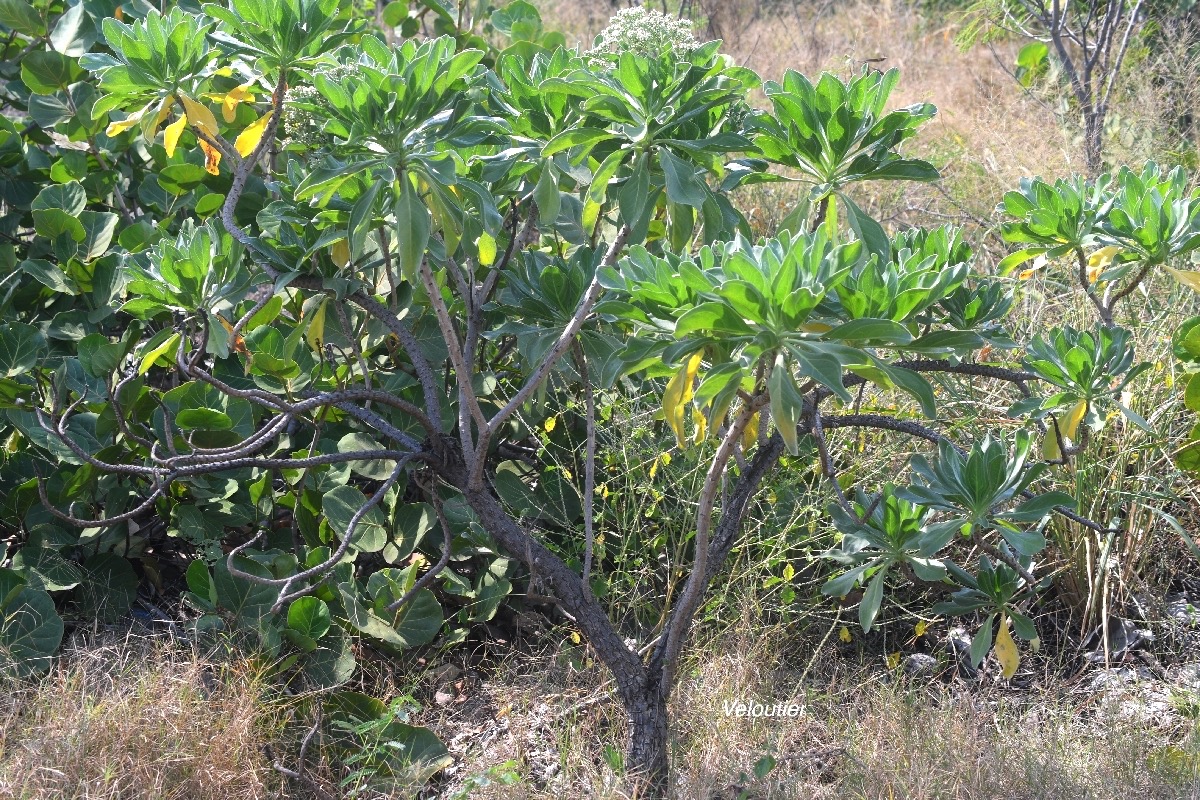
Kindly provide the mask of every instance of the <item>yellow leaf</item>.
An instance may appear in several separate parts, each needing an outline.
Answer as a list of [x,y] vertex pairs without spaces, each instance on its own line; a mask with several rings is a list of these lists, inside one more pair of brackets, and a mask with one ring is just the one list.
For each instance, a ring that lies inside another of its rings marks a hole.
[[331,258],[336,265],[344,268],[349,264],[351,256],[347,239],[340,239],[331,246]]
[[113,122],[108,125],[105,132],[106,136],[114,137],[128,130],[136,125],[142,120],[143,116],[147,109],[143,108],[142,110],[127,117],[123,120]]
[[685,414],[686,404],[691,400],[694,380],[701,361],[702,353],[697,351],[680,369],[669,382],[663,396],[663,404],[665,419],[674,432],[678,446],[682,449],[686,447],[685,426]]
[[894,652],[886,656],[886,664],[888,669],[893,670],[900,666],[901,658],[901,652]]
[[996,656],[1001,665],[1003,677],[1010,680],[1015,674],[1020,662],[1020,656],[1011,635],[1008,630],[1008,619],[1002,612],[999,622],[999,630],[997,634],[994,650]]
[[1078,429],[1086,414],[1088,406],[1086,400],[1079,400],[1070,410],[1066,416],[1061,428],[1064,437],[1074,442],[1077,438]]
[[177,120],[166,127],[164,131],[164,147],[168,157],[173,157],[176,148],[181,135],[187,123],[187,119],[186,115],[181,115]]
[[192,125],[210,137],[216,137],[218,133],[218,125],[215,117],[206,106],[185,95],[181,94],[179,96]]
[[747,451],[757,442],[760,416],[759,412],[755,412],[751,417],[743,431],[741,442],[742,451]]
[[693,407],[692,412],[692,416],[694,431],[692,440],[693,444],[698,445],[702,443],[706,437],[707,433],[707,417],[697,409]]
[[[236,352],[247,356],[250,356],[243,337],[239,335],[230,342],[232,347]],[[222,327],[225,329],[226,333],[232,336],[234,332],[234,325],[221,314],[216,314],[217,318]]]
[[1035,259],[1032,266],[1020,272],[1018,276],[1020,280],[1026,280],[1046,265],[1048,260],[1044,253]]
[[782,575],[784,580],[790,582],[794,578],[795,572],[793,565],[789,563],[784,566]]
[[[1087,413],[1087,404],[1086,400],[1079,400],[1067,413],[1058,419],[1058,429],[1063,439],[1072,442],[1076,441],[1079,425]],[[1062,459],[1062,453],[1059,443],[1059,437],[1055,432],[1055,428],[1051,424],[1044,435],[1042,452],[1044,460],[1051,461],[1058,461]]]
[[202,140],[198,140],[201,149],[205,156],[205,170],[210,174],[215,175],[219,175],[219,166],[222,156],[218,150]]
[[485,231],[479,237],[476,243],[478,248],[479,262],[480,266],[491,266],[495,261],[497,253],[497,245],[495,239]]
[[923,620],[917,622],[914,629],[916,637],[922,637],[926,632],[928,628],[928,623]]
[[239,154],[244,157],[249,156],[258,146],[272,117],[273,112],[267,112],[244,129],[235,140],[235,148]]
[[1059,447],[1058,438],[1055,434],[1053,427],[1049,427],[1043,437],[1042,456],[1044,461],[1060,461],[1062,458],[1061,448]]
[[255,96],[249,92],[254,83],[247,83],[237,87],[224,95],[221,99],[222,115],[224,120],[228,123],[233,122],[236,115],[236,108],[242,102],[253,102]]
[[550,417],[545,420],[544,425],[544,430],[548,433],[552,432],[556,427],[557,421],[556,417]]
[[1098,268],[1102,270],[1111,264],[1114,259],[1121,251],[1120,247],[1110,245],[1102,248],[1091,254],[1086,265],[1090,268]]
[[669,466],[672,460],[670,453],[666,452],[660,453],[659,459],[663,466]]
[[160,101],[159,107],[154,118],[147,127],[144,128],[143,135],[146,141],[151,141],[157,134],[159,129],[165,121],[169,118],[173,105],[174,99],[174,95],[169,95]]
[[1193,271],[1181,270],[1169,267],[1165,267],[1180,284],[1197,292],[1200,292],[1200,271]]
[[326,318],[326,314],[327,298],[322,300],[313,313],[308,325],[305,335],[306,340],[313,350],[319,352],[324,342],[324,330]]
[[851,633],[848,627],[842,626],[839,632],[839,638],[842,642],[846,643],[850,643],[853,638]]
[[144,355],[140,363],[138,371],[138,375],[144,375],[160,358],[165,356],[169,353],[179,344],[180,338],[180,333],[175,333],[169,337],[151,351]]
[[801,326],[802,331],[810,333],[825,333],[832,330],[832,326],[825,323],[813,322],[811,323],[807,323]]

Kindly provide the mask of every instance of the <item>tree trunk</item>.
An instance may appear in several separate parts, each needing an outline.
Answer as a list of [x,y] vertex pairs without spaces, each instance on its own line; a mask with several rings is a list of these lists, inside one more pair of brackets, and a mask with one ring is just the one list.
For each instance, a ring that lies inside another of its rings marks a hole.
[[628,718],[629,743],[625,765],[628,783],[633,797],[639,800],[664,800],[667,796],[669,785],[669,768],[668,753],[669,735],[666,693],[657,686],[658,681],[650,681],[651,685],[632,692],[620,692]]
[[1104,117],[1102,113],[1094,111],[1087,111],[1084,116],[1084,136],[1085,164],[1088,176],[1093,179],[1103,171],[1103,133]]

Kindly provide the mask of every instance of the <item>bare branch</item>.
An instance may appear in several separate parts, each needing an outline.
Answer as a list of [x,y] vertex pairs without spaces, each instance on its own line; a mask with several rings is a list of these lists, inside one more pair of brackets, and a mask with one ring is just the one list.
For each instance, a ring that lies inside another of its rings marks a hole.
[[486,448],[491,437],[504,421],[531,397],[545,379],[553,367],[571,345],[601,293],[599,278],[600,268],[613,266],[632,231],[627,224],[619,230],[570,321],[526,383],[488,423],[486,429],[481,435],[479,447],[482,455],[486,456]]

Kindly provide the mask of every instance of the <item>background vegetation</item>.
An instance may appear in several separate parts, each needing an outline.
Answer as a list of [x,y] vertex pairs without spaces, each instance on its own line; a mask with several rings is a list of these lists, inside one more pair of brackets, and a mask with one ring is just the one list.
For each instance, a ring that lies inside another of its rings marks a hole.
[[[187,446],[227,447],[252,432],[230,399],[184,398],[173,363],[190,335],[180,319],[216,296],[206,335],[226,338],[226,356],[255,355],[241,385],[274,392],[296,367],[355,374],[355,363],[397,347],[311,295],[243,296],[254,261],[217,221],[238,177],[233,154],[203,140],[207,115],[244,157],[282,121],[278,164],[324,146],[316,124],[333,89],[294,87],[294,106],[273,114],[269,88],[218,72],[178,104],[107,78],[97,86],[82,69],[105,70],[103,19],[149,9],[8,2],[3,125],[6,403],[4,644],[12,666],[0,742],[0,790],[19,797],[268,795],[625,796],[624,718],[597,655],[536,573],[472,533],[470,513],[418,484],[386,499],[379,545],[364,548],[363,610],[344,594],[310,596],[265,624],[279,591],[240,584],[227,553],[260,531],[285,543],[298,529],[308,549],[351,537],[355,510],[389,477],[388,467],[316,468],[306,508],[304,482],[193,480],[147,509],[132,483],[91,468],[66,439],[107,463],[141,463],[105,447],[121,415],[98,407],[73,417],[61,441],[37,424],[30,405],[62,415],[53,397],[107,392],[164,442],[170,417],[194,433]],[[830,475],[873,488],[895,479],[914,447],[891,432],[829,431],[840,460],[792,457],[767,477],[721,579],[702,605],[670,707],[677,796],[998,796],[1159,796],[1194,795],[1197,783],[1195,566],[1196,484],[1187,473],[1200,381],[1189,391],[1200,349],[1187,344],[1195,305],[1185,248],[1196,215],[1185,207],[1171,268],[1151,271],[1113,311],[1143,369],[1108,371],[1083,409],[1094,438],[1077,442],[1076,394],[1032,411],[1064,436],[1040,436],[1034,453],[1054,462],[1053,485],[1078,500],[1079,518],[1048,521],[1040,569],[1054,581],[1023,605],[1041,641],[1014,668],[965,653],[987,613],[962,619],[930,613],[938,594],[920,581],[892,580],[878,617],[864,620],[862,594],[820,591],[840,568],[819,556],[840,544],[827,507],[838,499]],[[1014,292],[1004,334],[1022,345],[1052,327],[1092,328],[1098,313],[1070,259],[1004,260],[1022,246],[1019,200],[996,206],[1029,177],[1053,180],[1089,170],[1079,109],[1062,84],[1061,63],[994,25],[996,6],[693,2],[665,9],[765,79],[900,67],[889,110],[930,101],[940,112],[902,152],[939,170],[939,182],[861,183],[853,199],[888,232],[953,222],[976,251],[972,272]],[[624,633],[649,645],[685,584],[694,512],[710,463],[680,446],[663,398],[672,369],[596,391],[597,449],[593,592]],[[1103,168],[1156,162],[1188,168],[1174,198],[1194,198],[1197,49],[1188,7],[1144,9],[1102,131]],[[615,10],[608,3],[541,5],[541,18],[463,6],[456,27],[431,4],[344,10],[329,31],[356,17],[381,25],[390,40],[448,32],[494,58],[500,48],[590,44]],[[579,480],[587,435],[584,399],[565,381],[517,413],[515,443],[531,442],[543,473],[528,485],[553,548],[575,567],[584,560],[580,499],[550,479]],[[268,204],[283,177],[248,173],[239,213],[280,246],[311,253],[328,279],[366,247],[404,261],[403,238],[354,223],[362,193],[317,219],[311,241],[286,241],[277,231],[298,221]],[[983,430],[1015,430],[1003,382],[935,380],[940,423],[968,448]],[[807,187],[769,181],[729,191],[755,237],[795,225]],[[404,599],[408,614],[383,631],[373,622],[441,557],[439,519],[465,539],[450,575]],[[380,449],[334,415],[287,455]],[[459,237],[478,263],[517,234],[487,228],[487,210],[469,206]],[[786,721],[727,718],[724,701],[799,701],[805,715]],[[1087,265],[1111,285],[1129,286],[1141,262],[1122,263],[1126,243]],[[1011,368],[1025,355],[988,342],[969,361]],[[166,67],[186,76],[198,39],[189,31]],[[264,308],[307,347],[274,342]],[[288,575],[300,566],[260,558],[259,577]],[[543,181],[529,173],[511,189],[537,193]],[[293,500],[266,501],[277,486],[300,487]],[[630,219],[625,199],[613,196],[613,223]],[[132,380],[102,383],[127,358]],[[109,520],[81,530],[62,514]],[[893,397],[890,413],[914,413],[912,400]],[[964,542],[951,555],[973,565],[977,554]],[[1085,261],[1109,244],[1088,238]],[[323,285],[339,299],[358,287]],[[266,75],[270,52],[253,55]]]

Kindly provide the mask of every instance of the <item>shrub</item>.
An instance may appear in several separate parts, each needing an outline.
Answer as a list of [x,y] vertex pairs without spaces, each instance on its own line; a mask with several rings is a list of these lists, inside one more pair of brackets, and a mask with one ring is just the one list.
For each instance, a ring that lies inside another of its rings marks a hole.
[[[528,4],[514,2],[491,17],[508,46],[496,49],[433,3],[442,36],[390,44],[328,0],[237,1],[84,24],[80,5],[55,18],[50,50],[38,49],[46,20],[13,16],[15,39],[30,47],[12,86],[43,138],[3,122],[13,273],[0,349],[0,392],[10,426],[6,514],[21,530],[6,581],[0,641],[13,656],[48,659],[62,631],[50,594],[111,619],[131,606],[139,583],[131,558],[151,583],[173,568],[183,574],[195,627],[239,629],[313,685],[339,685],[355,669],[349,636],[365,636],[382,652],[400,652],[492,618],[519,576],[558,604],[613,674],[630,722],[629,781],[661,794],[667,782],[666,707],[697,610],[738,538],[743,514],[766,474],[782,463],[816,462],[835,501],[830,514],[843,539],[831,555],[849,568],[824,587],[833,596],[861,589],[860,622],[870,628],[891,580],[916,578],[958,589],[939,610],[985,615],[972,649],[977,663],[994,647],[1008,677],[1020,661],[1013,637],[1037,638],[1027,605],[1049,579],[1038,565],[1051,513],[1105,533],[1049,485],[1030,431],[1067,407],[1067,426],[1051,425],[1057,462],[1072,455],[1078,416],[1089,424],[1137,370],[1118,330],[1051,332],[1031,346],[1023,368],[975,363],[972,353],[1015,347],[1002,325],[1012,303],[1003,281],[974,273],[969,248],[954,229],[887,233],[851,196],[864,180],[934,181],[936,169],[899,151],[936,112],[928,103],[885,112],[898,72],[809,80],[794,71],[764,86],[771,110],[747,109],[759,77],[720,54],[717,41],[693,46],[679,30],[582,54],[555,45]],[[659,631],[632,630],[607,615],[592,578],[612,565],[596,558],[596,396],[633,382],[661,391],[662,416],[678,448],[705,464],[678,595],[664,599]],[[1153,171],[1119,174],[1100,229],[1126,252],[1103,281],[1135,263],[1160,265],[1193,247],[1191,199],[1164,203],[1176,179]],[[887,431],[937,445],[879,491],[843,485],[829,432],[860,427]],[[946,437],[930,373],[974,391],[980,378],[1014,387],[1026,429],[1004,437],[976,429],[962,445]],[[729,192],[742,184],[798,180],[812,189],[775,235],[755,243]],[[1092,233],[1046,221],[1037,204],[1067,195],[1039,184],[1010,203],[1026,242],[1054,256],[1092,246]],[[949,543],[962,538],[983,552],[976,566],[954,564]]]

